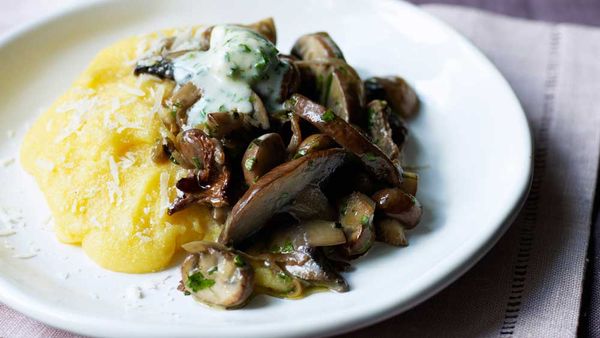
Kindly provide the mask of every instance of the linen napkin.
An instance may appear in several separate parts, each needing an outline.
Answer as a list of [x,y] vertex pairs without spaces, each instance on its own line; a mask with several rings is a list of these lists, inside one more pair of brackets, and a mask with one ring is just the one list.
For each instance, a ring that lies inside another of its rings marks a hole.
[[[600,97],[600,30],[572,25],[540,23],[504,17],[470,9],[450,6],[430,5],[423,8],[450,24],[470,39],[493,61],[514,88],[527,114],[535,140],[535,172],[531,193],[518,219],[496,246],[468,273],[442,292],[414,309],[374,326],[347,334],[351,337],[470,337],[474,336],[555,337],[575,337],[578,323],[586,251],[590,232],[591,215],[600,147],[600,105],[596,104],[596,97]],[[0,304],[0,337],[75,337],[69,333],[51,328],[30,319]]]
[[600,45],[600,30],[576,25],[540,23],[490,14],[477,10],[450,6],[432,5],[425,9],[445,21],[467,37],[489,57],[511,84],[522,104],[528,118],[535,143],[534,177],[529,197],[517,220],[500,241],[472,270],[438,295],[406,313],[369,328],[352,333],[351,337],[413,337],[576,337],[579,316],[586,254],[589,239],[600,148]]

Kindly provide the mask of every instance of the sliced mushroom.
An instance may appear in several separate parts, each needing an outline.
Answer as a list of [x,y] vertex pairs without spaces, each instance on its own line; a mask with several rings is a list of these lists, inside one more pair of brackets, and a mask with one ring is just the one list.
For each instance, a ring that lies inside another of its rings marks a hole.
[[299,224],[305,234],[306,242],[309,246],[316,247],[332,246],[344,244],[346,243],[346,237],[343,230],[334,222],[318,219],[306,221]]
[[378,146],[388,158],[394,161],[398,160],[400,156],[400,150],[392,138],[392,130],[388,121],[388,117],[390,114],[386,101],[378,100],[373,100],[367,105],[368,119],[368,131],[374,144]]
[[388,114],[388,120],[392,133],[392,138],[394,142],[401,152],[403,148],[408,136],[408,129],[404,121],[399,115],[395,114]]
[[276,133],[268,133],[257,138],[250,143],[242,159],[242,169],[245,180],[248,186],[252,185],[262,176],[273,168],[285,161],[285,146],[280,135]]
[[303,289],[304,289],[303,284],[299,279],[292,276],[284,270],[274,261],[267,259],[252,259],[250,262],[254,268],[255,276],[255,288],[258,293],[263,293],[278,297],[282,297],[293,298],[301,296]]
[[387,101],[390,105],[393,111],[404,118],[409,118],[413,116],[418,112],[420,105],[418,97],[413,88],[402,78],[398,76],[390,76],[386,77],[373,77],[368,79],[364,82],[368,101],[378,99]]
[[326,134],[313,134],[306,138],[300,145],[293,158],[298,158],[314,152],[316,151],[328,149],[333,147],[336,145],[334,140]]
[[336,219],[335,211],[327,198],[317,184],[310,184],[303,189],[296,197],[284,210],[298,220],[309,220],[318,218],[322,220],[331,221]]
[[161,56],[153,56],[141,60],[137,62],[134,71],[134,75],[147,74],[153,75],[158,77],[161,79],[166,79],[173,80],[174,72],[172,60],[166,58]]
[[268,113],[261,99],[257,94],[253,92],[251,98],[252,103],[253,107],[253,114],[252,112],[253,119],[250,123],[256,127],[263,129],[269,129],[270,126]]
[[300,76],[302,83],[300,87],[301,92],[306,92],[309,96],[313,97],[322,105],[333,110],[336,115],[348,122],[359,125],[363,125],[363,109],[365,105],[365,101],[364,86],[357,72],[349,65],[340,59],[300,61],[295,63],[299,70]]
[[397,246],[401,246],[405,247],[409,244],[407,239],[404,227],[398,220],[391,218],[378,219],[375,223],[376,229],[376,236],[378,240],[391,245]]
[[187,120],[187,111],[194,103],[200,99],[201,95],[201,91],[191,82],[187,82],[173,93],[171,97],[168,102],[169,109],[171,110],[172,115],[175,119],[176,124],[181,128],[186,124]]
[[189,129],[178,135],[178,146],[182,158],[179,164],[185,168],[190,169],[192,175],[182,178],[177,184],[177,188],[183,192],[183,196],[178,196],[168,210],[169,215],[184,209],[190,205],[196,203],[206,203],[216,207],[222,207],[228,205],[226,196],[226,192],[230,179],[230,172],[225,164],[225,154],[220,142],[216,139],[209,137],[200,130],[196,129]]
[[254,285],[254,271],[243,255],[216,243],[198,241],[183,245],[184,249],[190,253],[182,265],[181,270],[183,289],[188,292],[198,301],[208,305],[229,309],[239,307],[245,304],[252,293]]
[[332,58],[344,59],[343,53],[327,32],[318,32],[317,33],[307,34],[300,37],[295,43],[292,49],[291,54],[303,60],[327,59]]
[[367,196],[359,192],[355,192],[340,202],[340,212],[339,221],[345,234],[347,242],[343,247],[345,254],[349,257],[354,257],[363,254],[370,249],[375,239],[375,233],[373,225],[373,221],[375,210],[375,203]]
[[372,197],[376,204],[378,209],[384,212],[388,216],[401,222],[406,229],[412,229],[419,223],[422,215],[422,207],[418,200],[413,196],[406,193],[398,188],[386,188],[375,193]]
[[266,38],[274,44],[276,44],[277,40],[277,34],[275,24],[273,18],[269,17],[248,25],[242,26],[252,30],[260,34]]
[[408,194],[414,196],[417,194],[419,177],[417,173],[408,172],[404,170],[402,174],[403,180],[399,188]]
[[239,243],[262,228],[271,217],[294,199],[306,186],[317,183],[328,177],[338,166],[342,164],[346,156],[345,152],[339,148],[322,151],[279,165],[263,176],[247,191],[235,205],[219,238],[219,242],[228,245],[234,245]]
[[206,121],[203,126],[203,130],[212,137],[221,138],[226,137],[235,132],[246,131],[252,127],[246,114],[240,114],[236,112],[213,112],[206,115]]
[[391,161],[378,147],[374,145],[356,129],[352,126],[338,117],[331,111],[299,94],[294,94],[288,102],[293,113],[301,117],[311,123],[323,133],[328,135],[339,144],[359,157],[369,171],[377,178],[394,186],[399,186],[401,178],[398,169]]
[[290,125],[292,134],[288,145],[286,151],[287,149],[288,154],[295,154],[298,148],[303,140],[302,136],[302,132],[300,124],[300,117],[292,114],[289,118]]
[[[317,226],[323,226],[324,224],[313,223],[313,225],[308,225],[298,224],[286,226],[281,226],[273,230],[268,243],[268,247],[272,252],[280,255],[280,263],[285,270],[292,275],[315,286],[322,286],[338,292],[344,292],[348,290],[348,286],[345,280],[337,273],[320,248],[310,244],[308,241],[309,236],[306,231],[306,227]],[[321,229],[324,231],[331,231],[332,235],[328,235],[330,244],[341,242],[339,230],[331,226],[332,223],[328,223],[329,228]]]

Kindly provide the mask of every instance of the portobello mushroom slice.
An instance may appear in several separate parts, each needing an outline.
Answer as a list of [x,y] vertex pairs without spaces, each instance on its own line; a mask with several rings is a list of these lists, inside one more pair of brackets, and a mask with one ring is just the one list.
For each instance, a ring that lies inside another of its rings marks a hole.
[[373,100],[367,105],[368,119],[368,132],[374,144],[378,146],[387,157],[394,161],[398,161],[400,157],[400,150],[392,138],[392,130],[388,121],[388,117],[390,114],[386,101],[378,100]]
[[165,79],[174,80],[174,70],[172,60],[166,58],[161,56],[153,56],[138,61],[134,69],[134,75],[147,74],[153,75],[161,79]]
[[317,184],[310,184],[303,189],[296,197],[285,209],[291,216],[300,221],[305,220],[318,219],[326,221],[332,221],[336,219],[336,213],[334,209],[331,205],[328,199],[321,190]]
[[280,135],[276,133],[267,133],[253,140],[248,146],[242,159],[242,169],[245,181],[248,186],[252,185],[262,176],[273,168],[285,161],[285,146]]
[[291,54],[303,60],[311,60],[335,58],[345,60],[341,50],[327,32],[317,32],[316,33],[308,34],[301,36],[295,43],[292,49]]
[[393,218],[382,218],[375,221],[376,239],[385,243],[395,246],[401,246],[405,247],[409,244],[407,239],[404,227],[399,221]]
[[393,186],[399,186],[401,179],[399,170],[392,162],[378,147],[373,144],[360,132],[348,123],[338,117],[330,110],[318,104],[299,94],[294,94],[291,99],[287,101],[291,110],[297,115],[308,121],[323,133],[329,136],[344,148],[358,156],[367,169],[378,179]]
[[292,114],[289,118],[289,121],[292,134],[288,145],[286,151],[290,154],[294,154],[297,150],[303,140],[302,137],[302,130],[300,124],[300,117]]
[[329,149],[331,150],[320,151],[301,158],[284,163],[274,168],[258,180],[255,184],[251,186],[235,205],[219,238],[219,242],[226,245],[234,245],[238,244],[262,228],[269,219],[276,213],[280,211],[287,205],[307,186],[311,184],[317,184],[329,176],[337,167],[343,163],[347,153],[340,149]]
[[413,116],[419,111],[420,103],[417,95],[413,88],[402,78],[398,76],[389,76],[387,77],[373,77],[366,80],[364,84],[368,101],[377,99],[384,100],[388,102],[394,112],[404,118],[409,118]]
[[418,200],[413,196],[405,192],[398,188],[386,188],[376,192],[372,197],[376,204],[378,209],[385,213],[389,217],[398,220],[407,229],[412,229],[419,223],[423,212],[422,207]]
[[354,192],[340,202],[340,212],[339,221],[346,237],[347,242],[343,247],[343,251],[347,257],[356,257],[365,253],[370,249],[375,239],[375,233],[373,224],[373,220],[376,206],[374,202],[367,196],[359,192]]
[[198,241],[184,244],[183,247],[189,254],[181,266],[182,287],[185,292],[189,292],[196,300],[207,305],[229,309],[243,306],[253,292],[254,284],[254,271],[243,255],[216,243]]

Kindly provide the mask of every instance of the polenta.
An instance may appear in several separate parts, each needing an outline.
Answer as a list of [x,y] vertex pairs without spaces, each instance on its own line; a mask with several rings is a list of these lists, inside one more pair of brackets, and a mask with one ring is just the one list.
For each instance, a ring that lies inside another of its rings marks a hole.
[[162,102],[172,90],[173,85],[148,75],[135,77],[132,70],[136,59],[157,40],[174,32],[168,31],[163,33],[125,39],[101,51],[68,91],[40,116],[26,135],[21,151],[21,161],[24,168],[33,175],[44,193],[54,218],[56,235],[61,242],[80,245],[89,257],[103,267],[113,271],[140,273],[160,270],[167,266],[182,243],[202,239],[213,240],[218,234],[218,228],[205,206],[195,205],[172,216],[167,216],[166,209],[176,195],[175,182],[185,173],[182,168],[170,162],[156,164],[151,159],[152,149],[165,131],[159,116],[164,108]]

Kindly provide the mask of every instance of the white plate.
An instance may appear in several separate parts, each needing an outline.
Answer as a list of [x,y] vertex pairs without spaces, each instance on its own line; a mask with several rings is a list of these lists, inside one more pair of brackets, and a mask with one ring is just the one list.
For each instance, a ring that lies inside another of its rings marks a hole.
[[[276,19],[281,51],[287,51],[300,34],[322,30],[330,32],[342,48],[348,60],[363,76],[401,74],[414,84],[424,104],[420,116],[410,124],[412,136],[408,150],[408,164],[423,166],[419,196],[426,210],[421,226],[410,232],[410,247],[401,249],[378,245],[365,257],[356,262],[356,271],[346,275],[352,290],[346,294],[318,293],[297,302],[259,296],[241,311],[216,311],[208,309],[176,293],[177,266],[157,274],[129,275],[102,270],[90,261],[78,247],[59,244],[45,222],[48,210],[39,190],[16,162],[0,169],[0,205],[11,212],[23,215],[23,224],[16,226],[18,233],[0,240],[0,301],[32,317],[57,327],[89,335],[112,336],[155,336],[262,337],[318,335],[338,333],[376,322],[408,309],[431,296],[461,275],[483,255],[506,229],[521,205],[528,190],[531,172],[531,141],[526,119],[514,94],[496,69],[471,45],[445,25],[414,7],[396,0],[368,1],[335,1],[331,0],[283,1],[206,0],[146,1],[139,0],[87,5],[60,13],[7,36],[0,41],[0,158],[15,157],[26,125],[67,88],[99,50],[120,38],[161,28],[202,23],[249,22],[271,15]],[[124,295],[134,286],[141,286],[144,299],[132,300]],[[20,259],[12,256],[38,248],[37,257]],[[18,131],[15,137],[4,136],[8,130]]]

